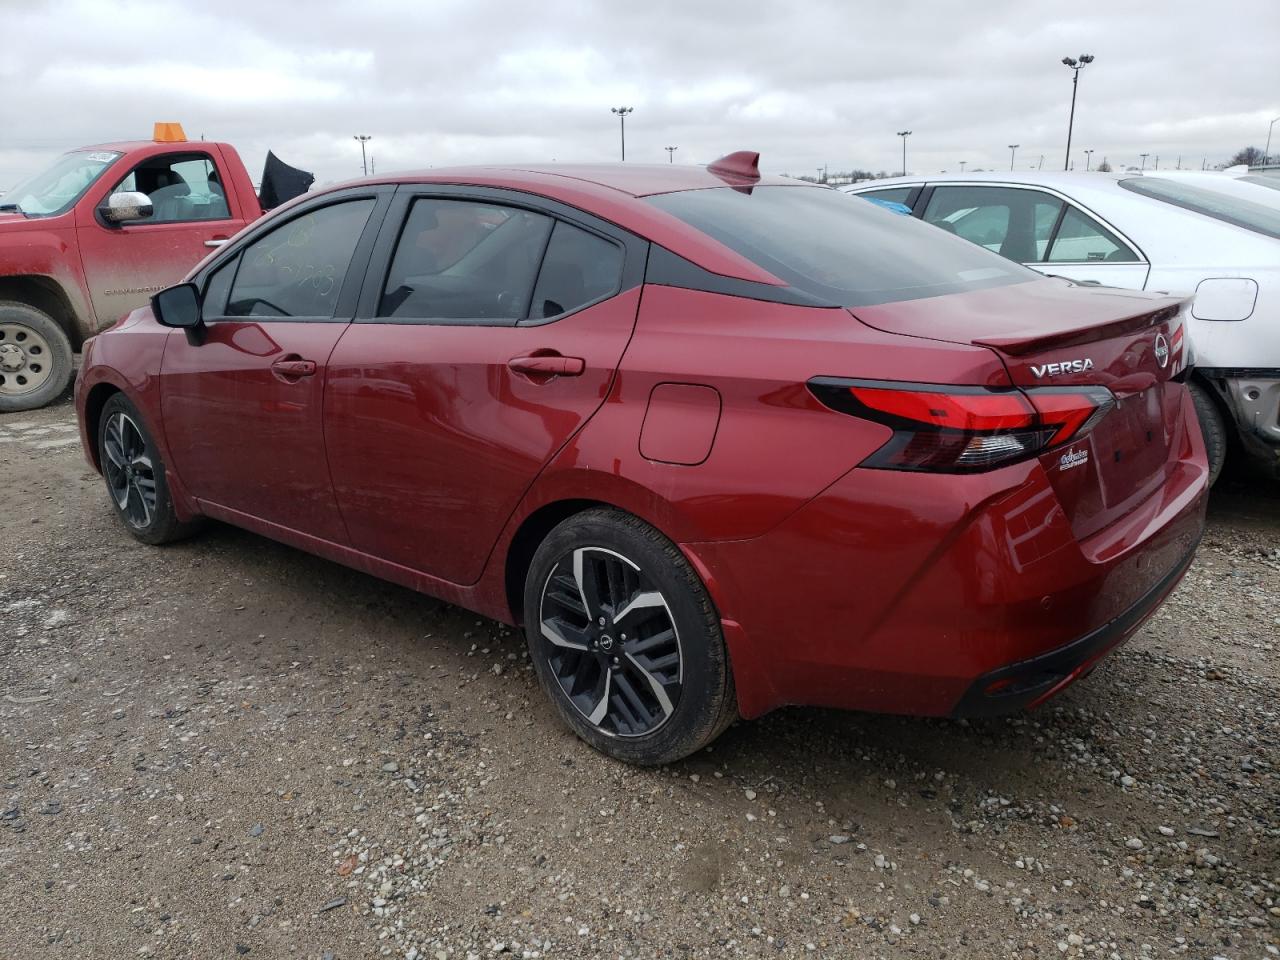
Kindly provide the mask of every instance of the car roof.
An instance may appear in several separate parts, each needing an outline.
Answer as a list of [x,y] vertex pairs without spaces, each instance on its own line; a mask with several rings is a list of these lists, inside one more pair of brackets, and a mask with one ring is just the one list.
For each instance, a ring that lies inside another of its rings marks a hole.
[[951,173],[947,172],[872,180],[846,185],[841,188],[847,192],[860,192],[870,189],[944,182],[1003,183],[1026,185],[1036,185],[1066,190],[1091,189],[1109,190],[1115,188],[1121,180],[1140,175],[1136,171],[1107,173],[1063,171],[984,171],[980,172]]
[[[516,190],[525,187],[535,190],[546,185],[548,177],[564,179],[602,187],[634,197],[642,197],[671,192],[743,185],[741,178],[720,176],[704,166],[665,164],[639,164],[618,162],[590,164],[540,164],[500,166],[469,166],[411,171],[390,176],[382,182],[399,183],[474,183],[478,177],[490,181],[499,180]],[[751,186],[785,185],[792,186],[815,186],[803,181],[777,176],[761,175]]]
[[800,189],[830,189],[824,186],[784,177],[761,175],[756,179],[715,172],[707,166],[614,163],[453,167],[404,172],[332,184],[298,198],[287,206],[323,194],[368,184],[467,186],[523,192],[563,203],[623,228],[661,246],[711,272],[733,278],[781,286],[782,281],[752,261],[643,198],[659,194],[717,188],[753,189],[762,186],[782,186]]

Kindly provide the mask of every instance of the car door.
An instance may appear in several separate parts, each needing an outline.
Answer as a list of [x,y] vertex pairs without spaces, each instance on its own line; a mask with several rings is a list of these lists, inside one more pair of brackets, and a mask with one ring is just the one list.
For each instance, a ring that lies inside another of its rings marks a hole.
[[[223,189],[222,157],[215,149],[184,145],[184,149],[144,158],[110,186],[96,202],[79,208],[76,225],[85,275],[99,327],[107,325],[146,302],[152,293],[178,282],[194,265],[247,224],[237,206],[234,210]],[[153,214],[146,219],[119,224],[106,222],[96,208],[113,193],[126,191],[145,192],[152,201]]]
[[393,187],[370,188],[329,195],[271,220],[209,267],[202,278],[204,328],[193,336],[174,330],[166,343],[161,372],[161,402],[165,434],[173,461],[189,492],[218,513],[247,516],[333,542],[346,543],[346,533],[332,492],[324,446],[322,411],[324,386],[330,354],[353,315],[378,223],[390,201]]
[[604,402],[635,323],[647,244],[607,224],[566,207],[500,191],[401,188],[378,243],[360,309],[330,359],[325,402],[325,435],[335,492],[354,547],[373,556],[456,583],[476,582],[501,530],[541,468]]
[[1034,187],[1002,184],[942,184],[925,191],[922,217],[925,221],[1046,274],[1061,276],[1084,283],[1143,289],[1149,267],[1134,246],[1084,210],[1064,197]]

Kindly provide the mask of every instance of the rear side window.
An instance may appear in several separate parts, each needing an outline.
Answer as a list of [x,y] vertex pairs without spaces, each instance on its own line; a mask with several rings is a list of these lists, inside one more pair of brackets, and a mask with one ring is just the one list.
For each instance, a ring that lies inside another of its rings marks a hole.
[[371,198],[335,203],[298,216],[250,244],[241,255],[226,309],[226,315],[236,317],[328,319],[332,316],[355,249],[376,201]]
[[555,225],[535,287],[529,314],[531,319],[551,319],[613,295],[619,289],[623,262],[623,252],[619,245],[562,221]]
[[378,317],[409,319],[516,321],[525,317],[538,268],[552,228],[552,219],[539,213],[480,202],[427,198],[419,198],[413,203],[398,242],[378,310]]
[[922,298],[1034,280],[1041,276],[974,245],[949,236],[918,221],[882,208],[859,197],[824,188],[793,186],[764,186],[747,191],[724,187],[656,195],[647,200],[745,257],[794,288],[827,303],[854,306]]
[[1140,258],[1113,233],[1088,216],[1071,206],[1063,217],[1046,259],[1050,262],[1136,262]]
[[1280,238],[1280,211],[1259,203],[1195,186],[1181,181],[1146,177],[1135,177],[1119,181],[1120,188],[1145,196],[1271,237]]

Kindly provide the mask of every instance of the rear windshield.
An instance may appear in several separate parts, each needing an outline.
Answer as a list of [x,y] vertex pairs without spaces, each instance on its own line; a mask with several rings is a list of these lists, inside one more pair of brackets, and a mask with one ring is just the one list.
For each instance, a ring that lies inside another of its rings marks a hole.
[[1191,185],[1181,181],[1143,177],[1120,180],[1120,186],[1125,189],[1268,236],[1280,238],[1280,210],[1238,197]]
[[889,211],[863,199],[829,189],[794,186],[764,186],[749,191],[727,187],[662,194],[647,198],[649,202],[730,248],[798,290],[831,304],[861,306],[929,297],[1028,281],[1041,275],[918,220]]

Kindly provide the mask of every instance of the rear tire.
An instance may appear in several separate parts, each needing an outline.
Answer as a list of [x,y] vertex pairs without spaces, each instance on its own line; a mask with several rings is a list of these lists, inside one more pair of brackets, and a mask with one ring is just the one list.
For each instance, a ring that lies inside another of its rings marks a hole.
[[107,400],[102,411],[98,429],[99,460],[110,500],[118,518],[132,536],[143,543],[158,545],[187,538],[200,529],[200,521],[184,523],[178,519],[167,482],[166,468],[150,433],[137,409],[123,394],[117,393]]
[[1209,465],[1209,485],[1216,483],[1224,465],[1228,447],[1228,437],[1224,421],[1218,406],[1206,388],[1195,382],[1189,382],[1188,387],[1191,394],[1204,439]]
[[40,408],[55,400],[66,390],[74,371],[73,350],[67,335],[49,315],[31,306],[16,301],[0,301],[0,412],[15,412]]
[[639,518],[611,509],[591,509],[565,520],[548,535],[534,555],[524,589],[525,631],[531,657],[541,683],[563,719],[583,740],[602,752],[629,763],[654,766],[679,760],[709,744],[738,716],[733,678],[716,611],[700,579],[676,545]]

